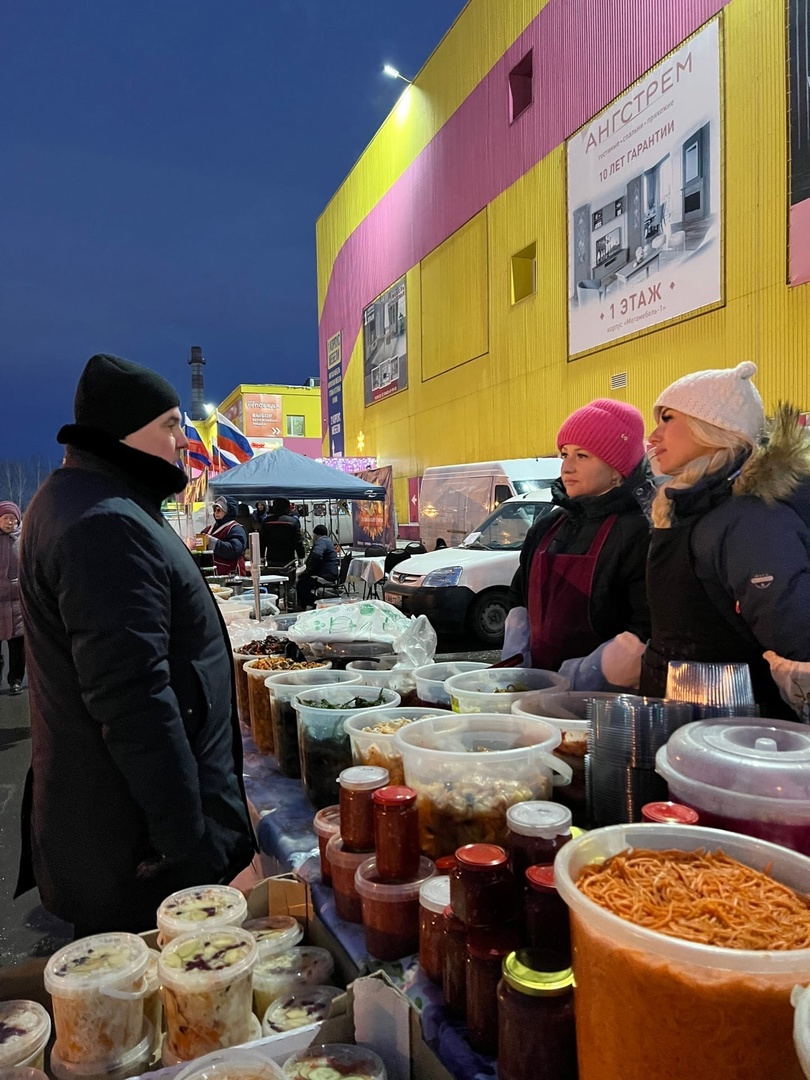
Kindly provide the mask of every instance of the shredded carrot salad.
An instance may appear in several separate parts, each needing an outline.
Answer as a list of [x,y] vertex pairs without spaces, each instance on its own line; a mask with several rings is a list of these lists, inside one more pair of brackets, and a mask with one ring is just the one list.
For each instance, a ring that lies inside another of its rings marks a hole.
[[632,923],[669,936],[706,945],[745,950],[790,950],[810,948],[810,899],[721,852],[634,849],[614,856],[601,865],[586,867],[576,882],[583,894],[603,908]]

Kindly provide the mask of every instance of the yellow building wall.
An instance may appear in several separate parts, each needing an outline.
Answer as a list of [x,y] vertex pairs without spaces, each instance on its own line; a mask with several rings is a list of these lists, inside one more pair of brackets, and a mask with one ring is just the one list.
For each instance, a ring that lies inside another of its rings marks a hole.
[[[596,397],[612,397],[635,404],[650,420],[655,397],[674,379],[701,368],[730,366],[744,358],[760,365],[756,382],[769,409],[784,397],[810,410],[810,285],[791,289],[786,284],[787,232],[787,159],[785,7],[780,1],[731,0],[721,15],[723,64],[723,208],[725,307],[622,342],[569,363],[567,356],[567,262],[566,149],[558,146],[486,208],[489,352],[423,382],[422,373],[424,282],[419,264],[406,274],[409,389],[364,409],[362,336],[343,345],[351,354],[343,390],[346,455],[362,452],[393,466],[398,520],[408,521],[407,477],[421,475],[429,465],[555,453],[555,433],[569,412]],[[544,5],[523,0],[472,0],[419,77],[432,106],[429,115],[420,95],[411,117],[397,129],[393,113],[330,204],[318,225],[319,300],[322,305],[331,266],[341,244],[480,78]],[[537,244],[537,293],[512,306],[509,258],[535,240]],[[456,295],[464,290],[464,265],[457,264],[441,288]],[[628,388],[611,392],[610,376],[627,372]]]
[[287,416],[304,416],[305,428],[303,438],[320,438],[322,434],[321,415],[321,392],[319,387],[302,387],[272,384],[239,384],[218,407],[219,412],[225,414],[226,410],[236,402],[237,398],[255,394],[279,395],[282,400],[282,429],[281,438],[287,438]]

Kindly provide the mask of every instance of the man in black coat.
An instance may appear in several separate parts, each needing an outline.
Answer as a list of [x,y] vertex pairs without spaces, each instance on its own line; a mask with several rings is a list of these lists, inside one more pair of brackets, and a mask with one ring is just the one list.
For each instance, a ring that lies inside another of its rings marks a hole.
[[305,567],[305,572],[298,577],[297,586],[298,607],[304,610],[314,605],[315,593],[318,578],[337,583],[339,572],[339,562],[335,545],[329,537],[327,527],[320,524],[315,526],[313,532],[314,540]]
[[186,443],[176,391],[156,373],[113,356],[96,355],[89,360],[77,386],[74,424],[62,427],[56,439],[67,446],[65,462],[41,487],[26,514],[21,561],[22,604],[29,659],[32,759],[23,810],[23,855],[18,893],[37,884],[46,909],[74,925],[75,936],[114,930],[140,931],[154,926],[157,904],[175,889],[211,882],[228,882],[252,860],[254,845],[242,780],[242,752],[234,705],[231,651],[214,599],[185,545],[161,515],[161,500],[183,489],[188,479],[175,462]]
[[291,504],[287,498],[275,498],[272,503],[271,512],[265,519],[261,526],[260,535],[261,553],[268,566],[284,567],[298,559],[303,560],[305,553],[299,519],[291,513]]

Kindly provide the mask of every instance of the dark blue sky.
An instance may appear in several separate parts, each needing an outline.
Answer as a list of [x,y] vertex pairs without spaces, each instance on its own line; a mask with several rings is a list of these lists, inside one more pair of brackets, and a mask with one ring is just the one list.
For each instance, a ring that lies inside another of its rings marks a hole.
[[0,144],[0,399],[3,403],[0,458],[61,455],[53,435],[72,415],[72,395],[83,364],[94,351],[109,351],[154,367],[175,383],[188,406],[190,345],[200,344],[206,359],[206,401],[220,400],[239,382],[298,382],[317,373],[317,305],[314,228],[316,219],[395,102],[404,85],[380,74],[386,60],[410,76],[420,68],[464,5],[464,0],[410,0],[396,5],[367,0],[78,0],[3,0],[0,22],[0,96],[3,120]]

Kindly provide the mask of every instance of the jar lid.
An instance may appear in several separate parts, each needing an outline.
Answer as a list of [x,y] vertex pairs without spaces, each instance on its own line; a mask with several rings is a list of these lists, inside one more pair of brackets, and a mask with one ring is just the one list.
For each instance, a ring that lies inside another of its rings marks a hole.
[[517,803],[509,807],[506,814],[508,828],[513,832],[521,835],[546,839],[553,839],[558,836],[571,834],[572,813],[569,808],[558,803],[547,801],[535,800]]
[[316,834],[320,837],[330,837],[339,831],[340,823],[340,810],[339,803],[322,809],[314,816],[313,827]]
[[442,856],[435,860],[435,865],[437,874],[446,875],[452,872],[457,865],[457,861],[455,855],[445,855],[447,856]]
[[124,932],[116,932],[82,938],[62,948],[48,960],[44,974],[45,989],[53,996],[73,996],[109,988],[125,988],[141,979],[148,967],[149,951],[145,941],[139,936]]
[[372,799],[375,804],[385,807],[407,807],[414,803],[416,799],[416,793],[411,787],[391,785],[375,790]]
[[502,966],[503,979],[514,989],[529,996],[558,996],[571,991],[575,985],[573,973],[571,968],[555,971],[542,971],[530,966],[532,958],[530,950],[521,950],[511,953],[504,958]]
[[419,893],[420,905],[430,911],[437,913],[443,913],[449,904],[450,896],[450,880],[448,876],[442,875],[430,878],[421,885]]
[[556,890],[553,865],[538,864],[527,868],[525,873],[526,881],[534,888],[540,890]]
[[644,804],[641,811],[644,821],[659,823],[697,824],[700,816],[693,809],[671,801],[661,801]]
[[475,959],[488,960],[495,960],[503,958],[514,951],[519,943],[519,937],[516,931],[504,928],[489,928],[485,929],[472,929],[468,932],[466,946],[468,954]]
[[469,844],[457,849],[455,856],[460,867],[464,869],[492,869],[506,865],[507,860],[506,852],[499,846],[491,844]]
[[337,780],[341,787],[353,791],[369,791],[389,785],[389,773],[386,768],[375,766],[353,766],[341,771]]

